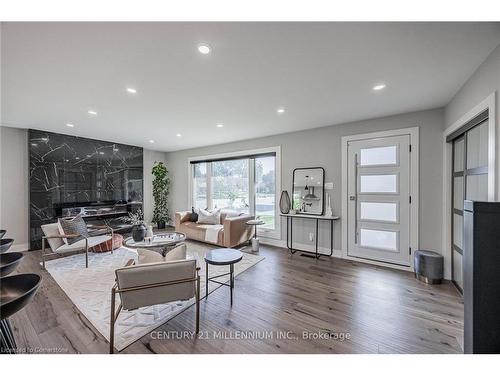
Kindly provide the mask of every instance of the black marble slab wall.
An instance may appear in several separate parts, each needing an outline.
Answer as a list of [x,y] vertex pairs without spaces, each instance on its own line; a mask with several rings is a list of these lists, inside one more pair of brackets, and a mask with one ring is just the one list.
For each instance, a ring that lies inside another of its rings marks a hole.
[[42,224],[56,222],[61,213],[61,207],[78,207],[106,203],[111,205],[115,202],[128,203],[142,208],[143,192],[143,149],[138,147],[102,141],[35,130],[30,130],[28,139],[30,154],[30,249],[41,249],[41,239],[42,233],[40,228]]

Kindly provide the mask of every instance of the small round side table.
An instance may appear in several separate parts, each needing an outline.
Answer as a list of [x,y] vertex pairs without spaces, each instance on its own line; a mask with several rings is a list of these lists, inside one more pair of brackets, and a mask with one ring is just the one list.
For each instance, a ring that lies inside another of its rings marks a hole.
[[252,252],[259,252],[259,239],[257,236],[257,226],[265,224],[265,222],[261,220],[257,219],[253,220],[250,220],[246,222],[247,225],[251,225],[254,226],[254,235],[252,239],[251,240],[252,248]]
[[[239,250],[228,248],[220,248],[207,251],[204,258],[205,259],[206,275],[205,283],[206,285],[206,294],[205,299],[208,300],[208,289],[209,281],[216,283],[220,285],[228,286],[230,289],[230,302],[232,307],[233,301],[234,277],[234,264],[242,260],[243,254]],[[209,264],[214,265],[220,266],[229,265],[229,273],[226,273],[210,277],[209,276]],[[228,275],[230,276],[229,284],[215,280],[216,279]]]

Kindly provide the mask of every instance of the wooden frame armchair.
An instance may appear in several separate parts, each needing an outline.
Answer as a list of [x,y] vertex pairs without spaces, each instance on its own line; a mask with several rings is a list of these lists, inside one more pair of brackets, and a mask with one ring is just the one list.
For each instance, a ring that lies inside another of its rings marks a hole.
[[[200,267],[197,266],[196,259],[178,260],[134,265],[134,260],[129,260],[125,267],[115,270],[116,282],[111,291],[110,331],[109,348],[110,355],[114,353],[114,335],[115,325],[121,310],[132,310],[143,307],[183,300],[188,300],[195,297],[196,311],[196,322],[195,333],[199,334],[200,296],[200,278],[199,273]],[[116,294],[120,295],[120,304],[116,310]]]
[[[85,250],[85,258],[86,268],[88,268],[88,249],[113,238],[113,229],[108,226],[92,226],[92,229],[98,229],[90,233],[88,237],[84,237],[80,240],[70,245],[64,243],[63,238],[73,238],[80,237],[80,235],[60,235],[57,223],[52,223],[40,226],[45,236],[42,236],[42,266],[45,270],[45,258],[52,254],[63,255],[63,254]],[[46,241],[47,241],[53,253],[46,253]],[[104,236],[102,230],[106,230]]]

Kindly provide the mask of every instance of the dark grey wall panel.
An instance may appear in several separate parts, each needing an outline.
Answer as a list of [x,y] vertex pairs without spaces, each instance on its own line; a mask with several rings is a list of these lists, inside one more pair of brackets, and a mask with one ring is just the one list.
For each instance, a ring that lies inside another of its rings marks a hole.
[[35,130],[30,130],[28,138],[30,169],[30,248],[35,249],[40,247],[41,232],[40,225],[56,221],[63,207],[75,207],[101,203],[130,202],[142,203],[143,197],[143,149],[138,147]]

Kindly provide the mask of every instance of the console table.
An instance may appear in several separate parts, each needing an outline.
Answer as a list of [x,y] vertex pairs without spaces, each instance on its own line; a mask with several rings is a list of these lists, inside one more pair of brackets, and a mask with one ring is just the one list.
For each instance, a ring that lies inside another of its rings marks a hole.
[[[325,216],[319,215],[297,214],[281,214],[279,215],[286,218],[287,225],[286,232],[286,241],[287,247],[290,251],[293,254],[298,251],[313,255],[309,255],[317,259],[322,255],[327,255],[331,256],[333,253],[333,239],[334,221],[341,219],[339,216]],[[315,252],[293,248],[293,220],[294,218],[314,220],[316,221],[315,234]],[[330,254],[322,254],[318,252],[318,242],[319,222],[320,220],[329,221],[330,223]]]

